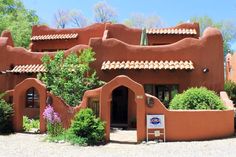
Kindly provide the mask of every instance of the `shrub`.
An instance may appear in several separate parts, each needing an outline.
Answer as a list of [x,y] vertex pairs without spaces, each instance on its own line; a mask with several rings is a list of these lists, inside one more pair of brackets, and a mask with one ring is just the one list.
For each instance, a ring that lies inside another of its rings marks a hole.
[[[24,131],[28,132],[33,131],[38,132],[40,127],[40,123],[39,119],[30,119],[26,116],[23,116],[23,127]],[[37,129],[35,130],[32,129]]]
[[[104,142],[105,133],[105,129],[104,124],[100,119],[95,117],[92,110],[88,108],[84,109],[82,109],[76,114],[71,126],[70,130],[71,134],[83,139],[88,145],[100,144],[100,143]],[[73,139],[77,140],[76,139],[75,136]],[[82,140],[80,139],[79,139],[80,141]]]
[[236,83],[230,80],[228,81],[226,81],[224,85],[224,89],[227,93],[230,99],[235,100],[236,98]]
[[58,113],[54,111],[53,106],[52,108],[49,104],[45,109],[43,115],[43,116],[47,123],[47,133],[51,136],[57,136],[63,133],[63,127],[62,129],[61,119]]
[[9,104],[4,100],[2,98],[3,95],[1,95],[0,98],[0,133],[8,133],[13,131],[12,120],[13,112],[13,108],[11,104]]
[[204,110],[211,110],[209,109],[218,110],[223,110],[227,108],[223,105],[223,103],[214,91],[207,90],[206,88],[202,87],[200,88],[191,88],[185,91],[181,94],[177,94],[172,100],[170,103],[170,107],[168,108],[178,110],[178,109],[189,110],[187,109],[199,110],[203,109]]
[[[83,109],[77,114],[76,114],[75,118],[72,122],[71,126],[68,130],[60,132],[60,134],[56,134],[54,137],[49,134],[49,136],[45,139],[52,142],[58,142],[62,141],[71,143],[72,144],[76,144],[84,146],[90,145],[99,144],[104,142],[104,135],[105,131],[104,124],[99,118],[96,118],[91,109]],[[52,109],[52,108],[49,107],[48,112],[51,111],[50,114]],[[47,118],[50,119],[51,121],[51,118]]]

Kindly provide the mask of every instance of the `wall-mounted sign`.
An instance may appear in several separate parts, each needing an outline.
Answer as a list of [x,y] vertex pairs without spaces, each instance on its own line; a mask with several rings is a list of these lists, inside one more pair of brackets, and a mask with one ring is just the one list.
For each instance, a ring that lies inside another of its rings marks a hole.
[[165,126],[164,115],[147,115],[147,129],[164,129]]

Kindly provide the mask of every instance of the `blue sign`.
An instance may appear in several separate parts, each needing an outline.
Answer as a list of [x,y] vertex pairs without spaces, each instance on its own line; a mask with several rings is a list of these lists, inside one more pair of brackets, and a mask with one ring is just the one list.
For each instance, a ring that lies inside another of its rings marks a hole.
[[150,119],[150,122],[155,125],[161,123],[159,118],[158,117],[154,117]]
[[164,115],[147,115],[147,128],[164,128]]

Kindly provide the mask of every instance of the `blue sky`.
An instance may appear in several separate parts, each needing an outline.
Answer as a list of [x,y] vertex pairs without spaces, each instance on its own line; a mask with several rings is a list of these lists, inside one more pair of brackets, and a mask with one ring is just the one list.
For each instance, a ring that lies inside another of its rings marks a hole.
[[[189,18],[195,16],[202,16],[206,15],[217,21],[220,20],[227,20],[236,21],[236,0],[133,0],[135,1],[127,0],[123,1],[119,0],[106,0],[105,2],[109,5],[113,7],[116,11],[118,15],[118,21],[122,22],[126,19],[132,14],[137,13],[141,13],[145,15],[158,15],[164,23],[166,27],[170,26],[174,26],[180,21],[188,21]],[[53,27],[53,16],[55,12],[59,9],[70,10],[79,10],[87,17],[93,20],[93,6],[100,0],[22,0],[26,8],[36,10],[37,15],[38,15],[42,21]],[[236,49],[236,44],[233,44],[234,48]]]

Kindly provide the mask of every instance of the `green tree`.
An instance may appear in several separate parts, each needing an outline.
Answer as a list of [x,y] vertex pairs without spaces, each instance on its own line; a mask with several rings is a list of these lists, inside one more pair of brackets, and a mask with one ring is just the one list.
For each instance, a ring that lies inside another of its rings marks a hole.
[[68,104],[72,106],[78,105],[82,99],[83,95],[86,90],[92,89],[100,86],[103,82],[99,81],[95,71],[92,71],[89,66],[90,63],[94,61],[94,52],[90,49],[86,49],[81,52],[78,57],[74,52],[66,57],[63,51],[58,52],[52,60],[48,55],[43,56],[42,61],[45,67],[47,72],[38,77],[44,82],[49,90],[56,95],[60,97]]
[[39,19],[38,17],[33,10],[28,10],[24,7],[23,3],[19,0],[0,0],[0,33],[4,30],[10,30],[12,34],[14,42],[16,46],[21,46],[26,48],[29,46],[32,28],[30,28],[34,25],[39,23]]
[[221,32],[223,36],[224,44],[223,42],[224,50],[224,55],[226,55],[229,51],[232,52],[232,50],[230,48],[230,42],[234,41],[236,38],[236,24],[231,21],[224,20],[220,21],[215,21],[211,18],[208,16],[198,16],[190,18],[191,23],[192,22],[198,22],[200,26],[200,32],[202,36],[203,31],[209,26],[218,28]]

